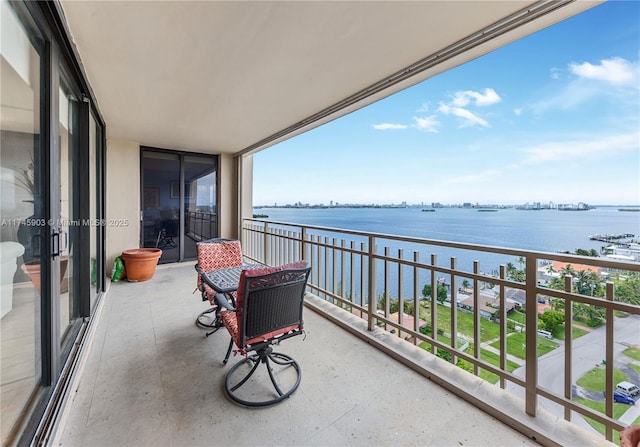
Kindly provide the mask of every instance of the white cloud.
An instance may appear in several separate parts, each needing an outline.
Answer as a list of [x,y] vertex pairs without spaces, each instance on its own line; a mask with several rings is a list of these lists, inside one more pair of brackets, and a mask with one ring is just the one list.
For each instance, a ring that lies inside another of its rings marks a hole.
[[640,131],[627,134],[622,134],[582,140],[553,142],[523,149],[528,156],[524,161],[525,164],[530,164],[568,160],[582,160],[586,158],[601,157],[609,157],[615,154],[632,150],[637,151],[640,146]]
[[607,82],[616,85],[637,85],[639,72],[639,64],[633,64],[627,60],[619,57],[601,60],[599,65],[594,65],[588,62],[584,62],[580,64],[574,63],[569,65],[569,68],[572,73],[580,77]]
[[522,108],[515,108],[517,109],[513,109],[515,110],[513,111],[516,116],[520,116],[522,114],[523,110]]
[[422,103],[422,105],[416,111],[416,113],[425,113],[429,111],[430,103],[429,101]]
[[477,124],[486,127],[490,127],[489,123],[485,120],[474,114],[470,111],[466,109],[459,107],[452,107],[448,105],[441,103],[438,109],[440,112],[446,115],[453,115],[461,118],[461,122],[460,127],[464,127],[473,126]]
[[440,122],[436,118],[434,115],[426,117],[413,117],[414,122],[416,123],[411,126],[423,131],[431,132],[436,133],[438,132],[438,127],[440,126]]
[[501,102],[500,96],[492,88],[485,88],[483,93],[472,91],[459,91],[455,93],[451,105],[458,107],[463,107],[469,104],[473,98],[475,101],[475,105],[481,107],[490,105]]
[[560,79],[561,75],[561,70],[555,67],[551,69],[550,76],[553,79]]
[[383,123],[379,123],[381,124],[374,124],[372,127],[377,130],[400,130],[405,129],[409,126],[401,124]]

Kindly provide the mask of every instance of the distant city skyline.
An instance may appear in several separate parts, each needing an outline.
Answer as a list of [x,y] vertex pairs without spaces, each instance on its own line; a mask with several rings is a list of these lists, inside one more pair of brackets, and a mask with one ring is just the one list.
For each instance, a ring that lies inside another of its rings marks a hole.
[[515,205],[540,201],[538,197],[552,197],[555,203],[640,205],[640,2],[612,1],[597,6],[592,9],[320,127],[255,154],[254,159],[254,206],[281,203],[348,203],[495,203]]
[[367,207],[371,206],[378,207],[439,207],[443,208],[450,207],[476,207],[533,208],[550,209],[575,207],[577,208],[592,207],[621,207],[626,206],[640,209],[640,205],[619,203],[601,203],[597,204],[584,202],[567,202],[539,201],[510,204],[495,202],[472,202],[466,201],[450,203],[436,202],[426,202],[414,203],[405,201],[395,202],[343,202],[330,200],[329,202],[311,202],[297,201],[284,203],[258,204],[253,205],[257,208],[282,207]]

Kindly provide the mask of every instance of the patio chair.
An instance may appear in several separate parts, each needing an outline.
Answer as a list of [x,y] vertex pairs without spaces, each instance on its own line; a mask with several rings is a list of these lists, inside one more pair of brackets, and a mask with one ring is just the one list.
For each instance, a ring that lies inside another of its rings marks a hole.
[[[302,314],[305,291],[310,269],[305,261],[301,261],[277,267],[252,270],[244,270],[241,274],[235,306],[222,296],[218,294],[218,305],[224,308],[221,312],[221,320],[232,337],[223,363],[227,363],[234,344],[239,348],[234,353],[240,353],[246,357],[231,368],[225,377],[225,389],[228,396],[237,403],[252,407],[263,407],[278,403],[288,397],[298,388],[301,378],[299,365],[291,356],[273,351],[272,345],[277,344],[286,339],[302,334],[303,326]],[[266,386],[265,370],[273,387]],[[258,374],[254,375],[261,364],[265,366]]]
[[243,259],[240,241],[236,240],[220,238],[217,238],[208,240],[197,242],[197,253],[198,261],[195,268],[198,273],[197,278],[197,288],[201,293],[202,301],[210,301],[211,307],[200,313],[196,319],[196,325],[203,328],[212,330],[206,333],[207,337],[215,332],[222,326],[219,316],[219,308],[215,300],[216,292],[203,281],[201,274],[208,271],[224,268],[239,266],[243,264]]

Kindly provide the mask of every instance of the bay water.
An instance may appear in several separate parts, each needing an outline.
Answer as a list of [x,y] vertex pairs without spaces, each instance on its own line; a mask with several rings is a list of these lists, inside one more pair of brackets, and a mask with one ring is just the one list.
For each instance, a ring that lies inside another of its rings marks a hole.
[[[512,208],[503,208],[490,212],[482,212],[472,208],[438,208],[431,212],[424,212],[422,207],[390,208],[255,208],[254,213],[268,216],[266,220],[387,234],[518,249],[552,252],[567,252],[574,253],[576,249],[594,249],[599,253],[605,242],[591,240],[590,236],[598,234],[633,234],[635,240],[640,240],[640,212],[621,211],[615,206],[601,206],[585,211],[523,210]],[[428,253],[420,253],[421,260],[428,261],[430,253],[438,255],[438,265],[448,266],[450,257],[455,255],[460,269],[472,271],[473,261],[479,261],[483,272],[496,274],[500,264],[512,263],[518,268],[517,259],[508,259],[487,253],[459,251],[431,246]],[[389,247],[394,250],[404,244],[389,242]],[[403,245],[409,251],[411,246]]]

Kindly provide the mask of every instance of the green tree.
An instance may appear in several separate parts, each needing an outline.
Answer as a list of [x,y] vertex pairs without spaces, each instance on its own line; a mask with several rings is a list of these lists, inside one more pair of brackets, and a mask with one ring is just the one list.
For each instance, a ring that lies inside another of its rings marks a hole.
[[564,314],[556,310],[546,309],[544,313],[539,316],[539,326],[543,329],[548,331],[555,335],[559,331],[560,331],[564,323]]
[[470,282],[466,279],[462,281],[462,286],[464,290],[467,290],[470,286]]
[[636,305],[640,305],[640,273],[636,272],[623,279],[614,280],[614,296],[616,301],[618,301]]
[[[437,301],[441,303],[445,301],[447,297],[447,289],[443,286],[438,284],[437,288],[436,297]],[[432,292],[432,288],[431,284],[425,284],[425,285],[422,290],[422,295],[426,298],[430,297]]]
[[516,268],[513,263],[509,262],[506,265],[506,272],[508,277],[512,277],[514,272],[515,272]]

